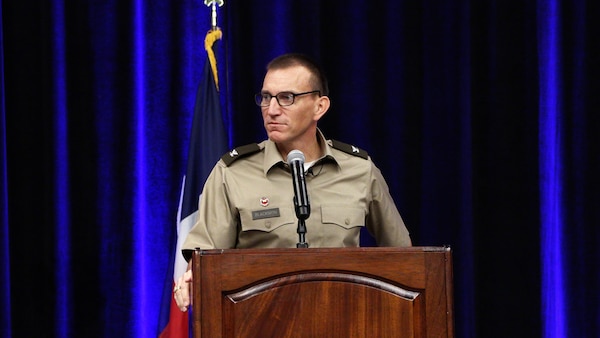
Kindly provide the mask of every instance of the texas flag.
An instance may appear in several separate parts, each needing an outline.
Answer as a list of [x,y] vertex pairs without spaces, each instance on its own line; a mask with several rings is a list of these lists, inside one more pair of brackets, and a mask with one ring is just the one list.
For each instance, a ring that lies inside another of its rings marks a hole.
[[204,183],[220,156],[228,150],[228,141],[221,111],[218,85],[217,64],[213,47],[216,40],[221,39],[222,34],[219,28],[215,28],[207,33],[205,40],[205,47],[207,54],[207,58],[196,98],[189,149],[186,175],[183,177],[179,208],[177,218],[177,241],[175,250],[172,254],[173,260],[173,277],[166,281],[160,325],[160,338],[172,338],[189,337],[190,328],[188,312],[182,312],[177,308],[172,292],[175,281],[186,271],[187,263],[181,254],[181,248],[186,237],[196,220],[198,212],[198,205]]

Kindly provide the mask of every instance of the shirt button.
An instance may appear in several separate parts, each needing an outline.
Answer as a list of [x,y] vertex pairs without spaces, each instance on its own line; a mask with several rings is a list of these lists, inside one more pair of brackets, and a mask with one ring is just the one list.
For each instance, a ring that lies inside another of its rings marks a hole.
[[345,224],[348,225],[350,225],[350,219],[346,218],[345,220]]
[[270,221],[266,221],[265,223],[265,227],[268,229],[270,229],[272,224]]

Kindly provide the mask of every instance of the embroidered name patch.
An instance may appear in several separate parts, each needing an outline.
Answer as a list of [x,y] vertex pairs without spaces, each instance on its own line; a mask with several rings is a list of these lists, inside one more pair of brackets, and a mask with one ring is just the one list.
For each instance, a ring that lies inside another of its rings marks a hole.
[[278,217],[280,216],[279,208],[274,208],[272,209],[268,209],[262,210],[252,211],[252,219],[254,220]]

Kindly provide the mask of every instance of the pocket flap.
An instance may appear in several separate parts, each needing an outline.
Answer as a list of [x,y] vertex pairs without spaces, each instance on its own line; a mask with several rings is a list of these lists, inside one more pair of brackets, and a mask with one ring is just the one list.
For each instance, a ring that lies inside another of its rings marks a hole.
[[364,226],[365,218],[365,213],[363,209],[359,208],[354,208],[343,206],[321,206],[321,214],[322,222],[325,223],[336,224],[342,227],[347,228],[351,228],[360,226]]
[[256,217],[256,211],[248,211],[241,214],[242,231],[257,231],[270,232],[284,225],[296,223],[297,221],[294,210],[291,208],[277,208],[277,213],[271,212],[272,215],[277,215],[279,216],[267,217]]

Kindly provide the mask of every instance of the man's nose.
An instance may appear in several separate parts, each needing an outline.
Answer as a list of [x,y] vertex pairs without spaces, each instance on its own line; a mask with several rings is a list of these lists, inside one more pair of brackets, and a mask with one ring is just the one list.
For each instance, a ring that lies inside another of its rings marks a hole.
[[271,97],[268,108],[268,113],[272,115],[279,114],[280,112],[281,107],[278,102],[276,97],[274,96],[272,97]]

